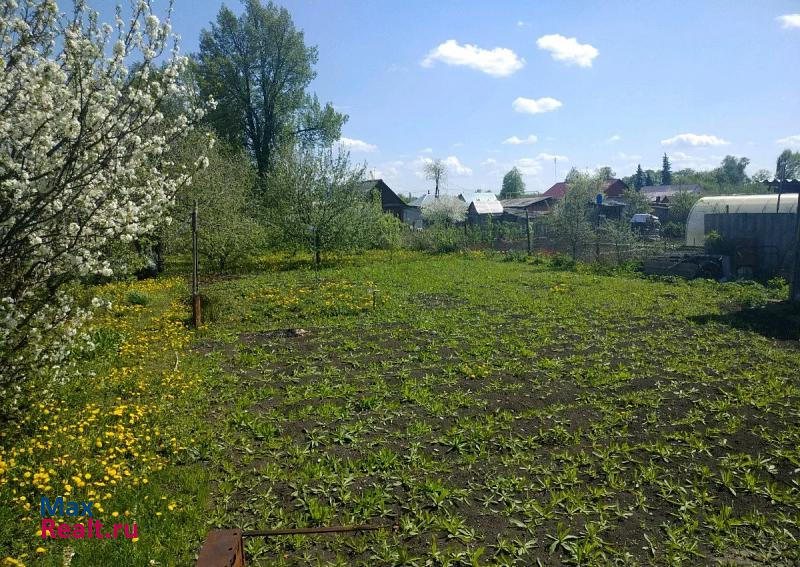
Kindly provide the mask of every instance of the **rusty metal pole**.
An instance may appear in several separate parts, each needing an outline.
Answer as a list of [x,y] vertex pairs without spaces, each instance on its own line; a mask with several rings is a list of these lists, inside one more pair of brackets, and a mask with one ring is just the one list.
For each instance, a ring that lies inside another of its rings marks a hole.
[[195,328],[199,328],[202,324],[201,301],[199,290],[199,271],[197,227],[198,219],[198,203],[195,199],[192,214],[192,258],[193,262],[192,281],[192,305],[193,321]]

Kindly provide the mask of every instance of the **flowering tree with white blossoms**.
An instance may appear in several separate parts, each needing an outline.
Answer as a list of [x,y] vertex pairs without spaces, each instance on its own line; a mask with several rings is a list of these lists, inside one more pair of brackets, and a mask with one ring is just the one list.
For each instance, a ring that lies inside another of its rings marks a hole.
[[[186,134],[205,111],[189,103],[187,88],[179,79],[188,61],[180,55],[168,21],[160,22],[148,0],[138,0],[125,20],[119,7],[114,25],[99,23],[97,13],[78,0],[68,16],[60,12],[54,0],[5,0],[0,7],[0,415],[20,404],[32,387],[40,391],[58,375],[88,313],[74,302],[66,290],[68,283],[96,274],[111,276],[106,250],[110,242],[134,240],[150,232],[167,217],[175,190],[191,180],[192,170],[178,168],[167,159],[172,142]],[[180,115],[168,121],[160,110],[168,99],[183,101]],[[200,157],[195,165],[201,168],[205,158]]]

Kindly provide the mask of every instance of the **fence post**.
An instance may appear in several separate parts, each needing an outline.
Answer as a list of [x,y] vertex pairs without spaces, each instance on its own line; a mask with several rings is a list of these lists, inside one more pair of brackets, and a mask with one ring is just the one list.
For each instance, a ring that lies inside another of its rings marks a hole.
[[193,321],[195,328],[199,328],[202,323],[201,304],[201,300],[199,292],[199,271],[198,248],[197,226],[198,220],[198,203],[195,199],[192,214],[192,259],[193,263],[192,278],[192,307]]
[[792,278],[790,294],[790,301],[793,302],[800,303],[800,192],[798,194],[797,208],[795,214],[795,230],[794,255],[792,273]]
[[531,248],[531,229],[528,209],[526,207],[526,225],[527,247],[527,253],[530,257],[532,251]]

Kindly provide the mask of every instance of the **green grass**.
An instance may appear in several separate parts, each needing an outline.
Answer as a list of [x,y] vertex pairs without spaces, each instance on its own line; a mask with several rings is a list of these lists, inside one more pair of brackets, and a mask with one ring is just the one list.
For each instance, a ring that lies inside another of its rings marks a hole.
[[[344,260],[316,272],[291,259],[263,259],[261,272],[205,284],[207,324],[186,347],[158,350],[130,382],[153,384],[136,395],[152,409],[149,425],[176,441],[159,453],[164,469],[148,472],[149,485],[115,491],[108,506],[136,510],[141,541],[78,545],[71,565],[190,565],[206,531],[215,527],[268,528],[370,523],[397,527],[363,534],[247,539],[246,550],[253,565],[795,565],[800,557],[800,345],[773,336],[791,336],[797,312],[773,304],[786,289],[703,281],[685,282],[599,274],[597,269],[556,270],[545,260],[507,262],[482,254],[441,256],[401,253]],[[180,285],[164,289],[120,289],[147,294],[149,304],[131,306],[116,321],[102,320],[94,331],[98,348],[84,363],[100,375],[132,364],[131,336],[155,341],[153,320],[186,292]],[[38,541],[26,535],[8,547],[27,564],[59,565],[65,543],[49,543],[47,553],[34,558]],[[68,386],[64,404],[76,409],[89,400],[111,409],[115,395],[97,386]],[[36,528],[15,510],[1,515],[0,543]],[[177,361],[181,374],[195,380],[167,401],[159,390],[159,375],[170,374]]]
[[[319,272],[293,270],[219,282],[208,289],[216,320],[203,333],[198,351],[220,366],[221,378],[214,386],[218,402],[210,418],[220,432],[212,522],[219,526],[254,528],[360,523],[395,524],[399,529],[362,535],[298,537],[248,541],[247,549],[254,564],[468,565],[473,564],[792,564],[799,560],[800,351],[796,342],[782,342],[723,323],[731,310],[758,307],[774,297],[760,286],[610,277],[472,256],[434,257],[403,255],[395,261],[378,261]],[[297,337],[280,331],[296,327],[308,332]]]

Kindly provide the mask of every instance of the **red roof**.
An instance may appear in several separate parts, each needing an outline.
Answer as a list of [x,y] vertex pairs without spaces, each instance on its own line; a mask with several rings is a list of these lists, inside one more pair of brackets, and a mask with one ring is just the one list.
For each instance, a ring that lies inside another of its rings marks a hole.
[[563,182],[557,182],[544,193],[543,195],[552,197],[556,199],[562,199],[566,192],[568,187],[567,183]]
[[[608,197],[615,197],[622,196],[627,185],[619,179],[612,179],[608,181],[603,189],[603,193]],[[544,193],[543,195],[552,197],[556,199],[563,199],[569,185],[565,182],[557,182]]]

